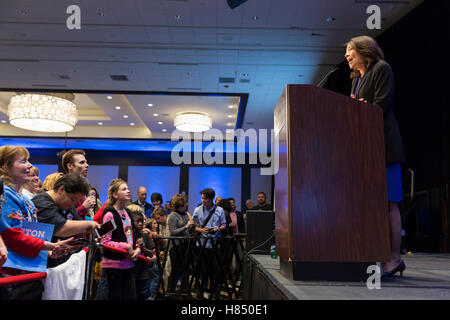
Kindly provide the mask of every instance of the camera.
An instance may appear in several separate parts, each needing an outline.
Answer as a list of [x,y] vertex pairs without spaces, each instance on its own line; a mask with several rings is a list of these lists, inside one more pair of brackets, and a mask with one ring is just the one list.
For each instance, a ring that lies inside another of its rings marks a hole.
[[208,234],[213,235],[217,233],[217,231],[213,229],[208,229]]

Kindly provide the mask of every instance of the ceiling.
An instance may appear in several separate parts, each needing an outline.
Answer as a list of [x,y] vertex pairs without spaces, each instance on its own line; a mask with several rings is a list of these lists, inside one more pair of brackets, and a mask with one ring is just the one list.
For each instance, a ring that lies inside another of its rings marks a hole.
[[[231,10],[225,0],[60,0],[56,1],[10,0],[2,1],[0,13],[0,86],[0,108],[0,135],[14,137],[64,137],[64,134],[47,134],[18,129],[8,124],[7,107],[12,96],[21,89],[74,92],[79,115],[79,120],[74,131],[68,132],[67,137],[99,139],[108,138],[137,139],[170,139],[175,115],[182,111],[202,111],[212,115],[214,128],[221,130],[229,128],[273,128],[273,110],[286,84],[316,84],[337,64],[343,60],[344,45],[351,37],[366,34],[376,37],[423,1],[375,1],[380,6],[382,18],[382,30],[369,31],[366,26],[367,15],[366,8],[374,1],[352,0],[250,0]],[[81,11],[81,30],[69,30],[66,25],[68,6],[77,4]],[[123,80],[112,80],[118,76]]]

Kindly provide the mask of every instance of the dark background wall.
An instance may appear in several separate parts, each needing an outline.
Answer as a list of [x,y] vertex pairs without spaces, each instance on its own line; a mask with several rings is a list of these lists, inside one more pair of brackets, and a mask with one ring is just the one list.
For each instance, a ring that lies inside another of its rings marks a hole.
[[[448,187],[450,180],[450,103],[449,92],[450,50],[449,46],[450,34],[450,2],[446,0],[425,0],[421,5],[376,39],[383,49],[387,60],[391,65],[396,78],[395,111],[405,149],[406,160],[404,170],[409,168],[415,171],[415,199],[411,201],[407,199],[402,203],[402,214],[406,231],[405,246],[407,250],[431,252],[449,252],[448,224],[449,214],[449,192]],[[405,184],[409,181],[406,175]]]

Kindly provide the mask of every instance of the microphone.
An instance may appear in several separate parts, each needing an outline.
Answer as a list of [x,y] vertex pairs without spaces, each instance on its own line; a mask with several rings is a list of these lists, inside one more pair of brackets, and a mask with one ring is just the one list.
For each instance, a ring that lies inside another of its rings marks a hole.
[[328,80],[329,76],[333,73],[338,70],[340,70],[340,67],[337,67],[335,68],[326,74],[324,78],[317,84],[317,86],[323,88],[325,83],[326,83],[326,80]]

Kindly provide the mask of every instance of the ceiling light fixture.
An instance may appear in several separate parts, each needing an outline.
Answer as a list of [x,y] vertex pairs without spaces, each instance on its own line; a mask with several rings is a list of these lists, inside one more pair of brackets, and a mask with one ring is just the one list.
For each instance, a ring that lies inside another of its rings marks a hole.
[[211,118],[208,114],[199,112],[184,112],[177,115],[174,120],[174,125],[177,129],[181,131],[194,132],[201,132],[208,131],[212,126],[212,122]]
[[159,115],[156,113],[154,113],[153,116],[155,116],[155,117]]
[[112,99],[112,96],[107,96],[107,99],[110,99],[108,100]]
[[122,108],[119,106],[115,106],[115,109],[120,110]]
[[231,109],[234,107],[231,105],[229,105],[228,108]]
[[158,122],[159,125],[162,125],[164,123],[162,122]]
[[11,98],[8,108],[8,114],[11,125],[28,130],[44,132],[65,132],[73,130],[78,120],[78,115],[76,105],[71,101],[75,98],[73,94],[39,93],[21,93]]
[[149,102],[148,107],[153,107],[153,104],[150,103]]
[[134,123],[130,123],[131,126],[134,126],[136,124]]
[[128,118],[128,115],[124,115],[123,118]]

